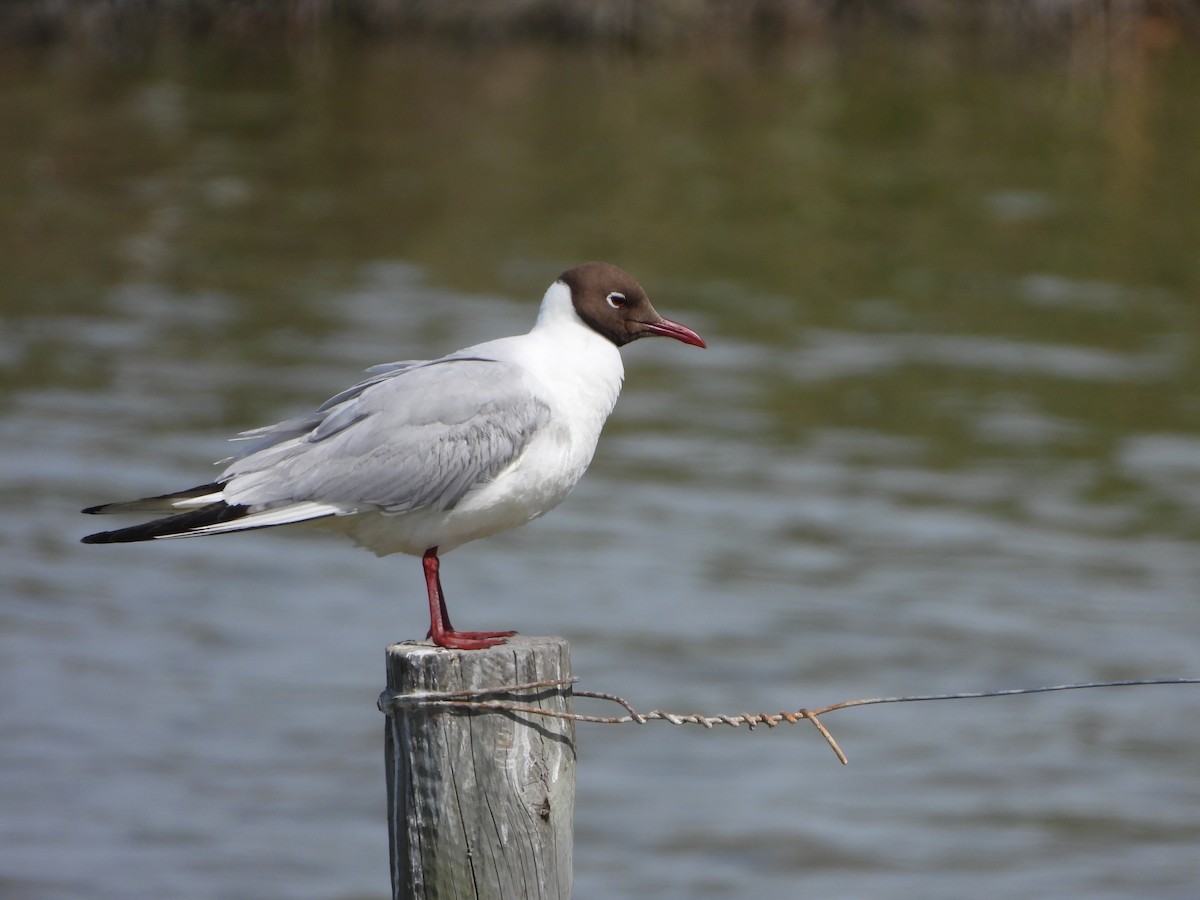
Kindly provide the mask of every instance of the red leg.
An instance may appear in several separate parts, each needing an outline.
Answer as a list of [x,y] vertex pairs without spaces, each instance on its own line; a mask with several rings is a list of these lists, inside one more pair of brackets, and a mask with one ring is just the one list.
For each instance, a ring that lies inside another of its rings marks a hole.
[[503,639],[513,635],[514,631],[487,632],[461,632],[454,629],[450,622],[440,581],[439,564],[436,546],[425,551],[422,559],[430,608],[431,628],[427,635],[435,644],[446,648],[467,650],[482,649],[504,643]]

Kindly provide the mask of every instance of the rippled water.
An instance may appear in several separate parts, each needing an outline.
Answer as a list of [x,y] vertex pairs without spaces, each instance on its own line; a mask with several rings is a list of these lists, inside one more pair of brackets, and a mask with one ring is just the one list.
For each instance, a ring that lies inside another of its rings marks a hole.
[[[307,409],[379,362],[437,353],[528,327],[545,284],[571,262],[609,257],[640,276],[660,310],[705,334],[710,351],[645,341],[627,349],[627,385],[587,479],[550,518],[451,554],[443,570],[457,621],[568,636],[583,687],[621,693],[640,706],[703,712],[793,709],[867,696],[999,688],[1103,679],[1200,675],[1200,310],[1197,58],[1189,48],[1076,49],[1069,59],[992,58],[969,45],[882,42],[747,55],[614,58],[582,52],[362,46],[237,60],[199,47],[121,68],[48,53],[7,60],[0,100],[0,444],[3,448],[0,590],[0,893],[7,897],[386,897],[388,888],[379,693],[385,644],[422,633],[423,586],[415,559],[373,557],[319,533],[265,533],[147,546],[81,547],[83,505],[180,487],[208,476],[228,434]],[[825,718],[852,761],[842,769],[812,728],[741,731],[581,727],[576,832],[577,897],[1193,897],[1200,878],[1200,694],[1192,687],[1156,687],[847,710]]]

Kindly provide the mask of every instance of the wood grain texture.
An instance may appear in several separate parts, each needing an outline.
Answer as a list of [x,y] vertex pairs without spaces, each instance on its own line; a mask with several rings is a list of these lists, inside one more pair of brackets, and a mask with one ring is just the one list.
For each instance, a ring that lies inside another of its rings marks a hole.
[[[572,877],[572,838],[575,780],[575,723],[502,711],[417,707],[394,709],[385,726],[393,898],[428,900],[451,898],[565,900],[570,896]],[[563,638],[516,636],[502,646],[474,651],[445,650],[426,643],[397,643],[386,650],[389,692],[488,690],[507,685],[570,677],[569,647]],[[569,686],[485,697],[566,712],[572,711]]]

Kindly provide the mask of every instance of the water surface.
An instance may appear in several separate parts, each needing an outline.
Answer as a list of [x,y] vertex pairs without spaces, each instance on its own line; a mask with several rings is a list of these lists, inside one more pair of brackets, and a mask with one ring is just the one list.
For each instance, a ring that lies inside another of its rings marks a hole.
[[[250,54],[180,44],[126,66],[50,50],[6,56],[0,83],[0,492],[0,668],[8,688],[0,713],[0,892],[15,898],[382,898],[388,891],[379,691],[386,643],[423,634],[423,586],[415,559],[379,560],[323,534],[267,533],[151,545],[82,547],[84,505],[182,487],[210,476],[230,434],[308,409],[378,362],[434,354],[529,327],[542,291],[561,269],[588,258],[612,259],[638,275],[661,311],[706,335],[709,351],[645,341],[627,349],[627,387],[585,481],[547,520],[452,553],[443,570],[457,622],[567,635],[583,686],[679,712],[779,711],[867,696],[1200,674],[1200,371],[1198,367],[1200,60],[1187,46],[1079,46],[1050,57],[1001,52],[969,40],[872,40],[687,55],[337,43]],[[1200,693],[1180,686],[850,710],[826,719],[852,760],[844,769],[808,726],[765,732],[580,727],[575,894],[582,898],[792,897],[1192,897],[1200,880]]]

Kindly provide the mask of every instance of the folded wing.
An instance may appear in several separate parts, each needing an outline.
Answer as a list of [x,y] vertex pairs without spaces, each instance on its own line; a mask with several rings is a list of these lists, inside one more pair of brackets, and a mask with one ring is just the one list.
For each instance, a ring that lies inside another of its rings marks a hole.
[[549,417],[549,409],[525,374],[506,362],[478,357],[450,357],[430,362],[388,364],[371,370],[371,378],[333,397],[313,413],[240,435],[247,443],[214,484],[128,503],[103,505],[86,510],[93,513],[177,511],[175,515],[149,523],[86,537],[84,542],[105,543],[212,534],[375,510],[398,514],[419,509],[450,510],[474,487],[491,481],[515,461]]

